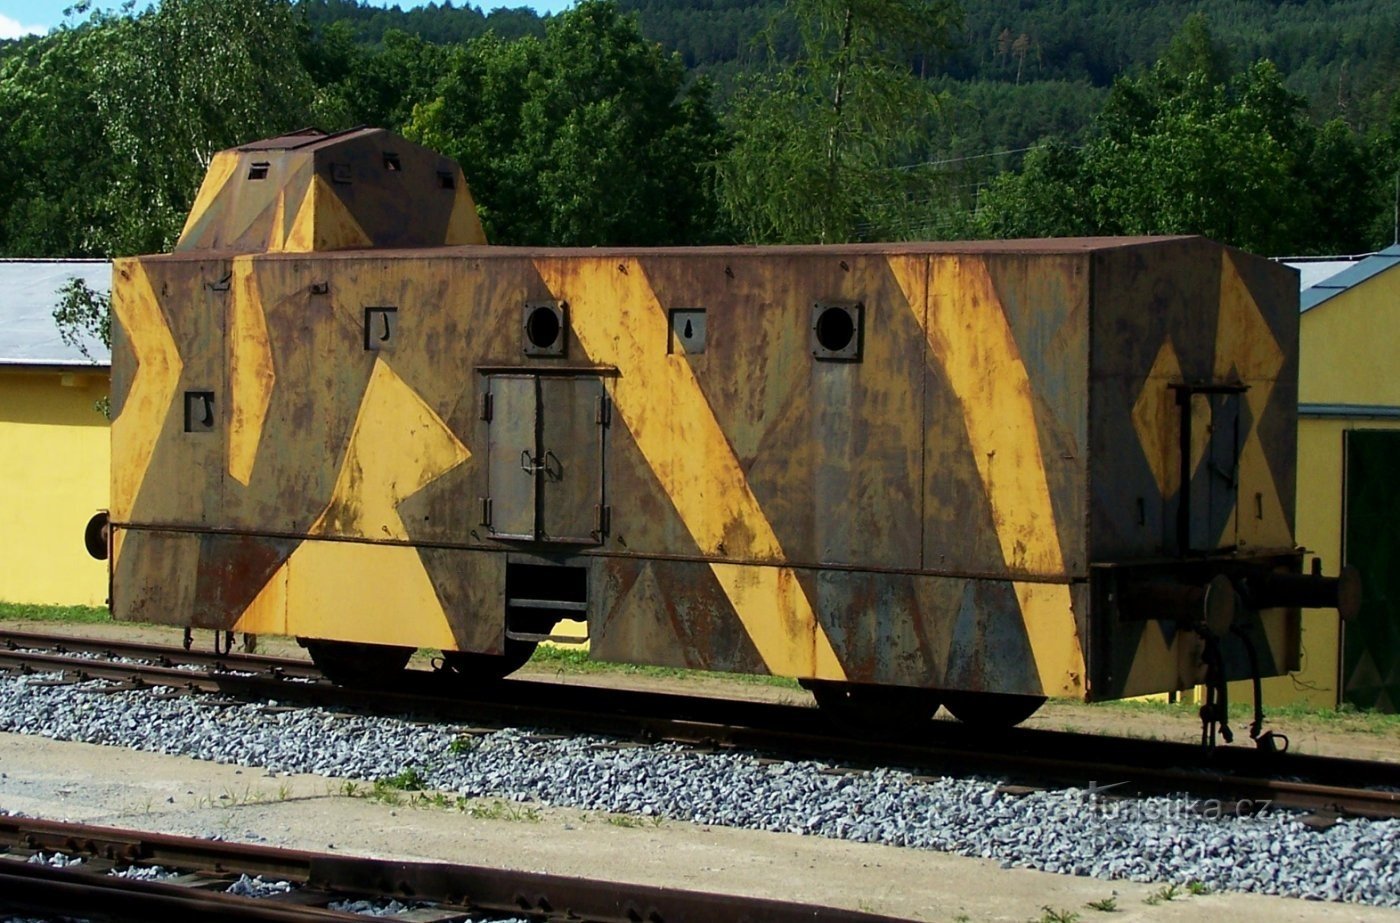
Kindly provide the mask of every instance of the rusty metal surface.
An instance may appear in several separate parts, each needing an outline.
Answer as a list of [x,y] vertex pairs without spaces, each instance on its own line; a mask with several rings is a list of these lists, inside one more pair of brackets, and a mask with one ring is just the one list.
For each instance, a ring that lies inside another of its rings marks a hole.
[[381,129],[363,128],[327,135],[311,130],[246,145],[216,154],[175,249],[176,253],[312,252],[373,247],[396,248],[486,243],[464,177],[454,161]]
[[557,916],[599,923],[749,921],[848,921],[852,923],[894,923],[896,918],[864,912],[744,896],[715,894],[475,866],[373,859],[172,836],[150,832],[0,816],[0,845],[14,852],[54,851],[128,864],[133,863],[232,875],[244,873],[298,882],[323,906],[296,906],[267,899],[255,900],[157,882],[141,882],[85,872],[81,865],[60,869],[40,865],[0,862],[0,902],[80,912],[109,911],[139,919],[264,920],[290,921],[363,919],[354,914],[327,910],[323,903],[345,896],[391,898],[437,904],[452,919],[466,919],[468,912]]
[[[1077,255],[1197,239],[1190,236],[1123,236],[1119,237],[1069,237],[1065,238],[943,241],[934,243],[914,242],[885,242],[815,245],[770,245],[670,247],[529,247],[498,245],[466,245],[435,248],[427,252],[420,248],[376,248],[376,255],[394,259],[422,258],[487,259],[531,259],[543,257],[599,257],[613,259],[647,256],[784,257],[807,255],[866,256],[928,253],[932,251],[955,254]],[[318,254],[318,260],[358,259],[357,253],[340,251]],[[142,261],[156,262],[180,259],[180,253],[143,255]],[[268,259],[295,259],[295,254],[266,253]]]
[[[445,231],[403,248],[404,209],[451,198],[399,187],[407,177],[440,173],[435,155],[381,132],[286,137],[231,152],[224,182],[282,184],[257,216],[222,214],[254,200],[224,193],[213,168],[178,253],[118,262],[114,359],[114,600],[118,617],[484,652],[502,650],[512,554],[587,572],[587,619],[595,656],[634,662],[993,692],[1097,698],[1167,689],[1188,681],[1190,650],[1157,623],[1117,619],[1096,567],[1173,559],[1205,580],[1251,557],[1267,562],[1292,549],[1296,300],[1278,267],[1199,238],[1129,238],[753,248],[573,249],[441,246]],[[1297,658],[1296,610],[1250,613],[1273,672]],[[188,395],[209,395],[210,431],[183,431]],[[302,196],[329,237],[289,216],[303,182],[333,197]],[[1173,403],[1180,388],[1236,388],[1234,395]],[[546,307],[560,336],[536,343],[530,319]],[[703,347],[681,343],[679,318],[703,319]],[[250,158],[269,158],[266,179],[248,179]],[[1173,544],[1182,515],[1194,549]],[[1218,552],[1202,570],[1196,551]]]
[[[1236,565],[1251,560],[1296,571],[1302,565],[1292,557],[1295,492],[1297,353],[1297,292],[1292,272],[1266,261],[1198,239],[1164,243],[1159,262],[1150,265],[1130,250],[1096,254],[1093,266],[1095,292],[1092,343],[1089,534],[1095,563],[1120,564],[1187,558],[1171,567],[1208,578],[1196,561],[1204,551],[1219,554],[1215,573],[1238,573]],[[1091,680],[1105,698],[1151,692],[1199,679],[1195,639],[1172,622],[1103,618],[1095,624],[1098,651]],[[1299,611],[1294,607],[1240,613],[1270,676],[1296,664]],[[1243,648],[1227,645],[1227,671],[1233,679],[1249,676]]]

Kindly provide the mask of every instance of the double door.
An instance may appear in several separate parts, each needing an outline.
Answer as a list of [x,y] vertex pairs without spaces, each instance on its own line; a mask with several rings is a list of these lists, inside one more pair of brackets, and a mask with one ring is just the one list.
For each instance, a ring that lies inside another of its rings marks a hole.
[[601,378],[587,376],[520,374],[495,374],[488,377],[485,414],[488,424],[487,496],[483,504],[483,521],[493,538],[514,540],[578,544],[600,544],[607,530],[608,511],[604,497],[604,448],[610,408]]

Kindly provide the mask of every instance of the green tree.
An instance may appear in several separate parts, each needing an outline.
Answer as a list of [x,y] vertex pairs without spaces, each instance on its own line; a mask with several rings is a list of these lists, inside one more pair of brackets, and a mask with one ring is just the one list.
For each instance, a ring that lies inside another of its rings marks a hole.
[[280,0],[164,0],[158,8],[134,18],[116,20],[111,53],[95,62],[95,103],[116,168],[115,180],[99,191],[112,221],[100,243],[108,253],[153,252],[172,245],[213,154],[226,147],[305,126],[310,122],[314,88],[301,60],[301,27],[289,4]]
[[[98,361],[89,349],[88,343],[94,340],[111,349],[111,294],[90,288],[82,278],[73,277],[56,292],[59,302],[52,315],[62,341],[68,346],[77,348],[84,357],[94,363]],[[110,399],[105,395],[95,402],[94,409],[110,419]]]
[[1117,80],[1082,149],[1046,149],[1029,156],[1020,174],[997,179],[983,194],[972,231],[988,235],[1117,234],[1198,233],[1254,251],[1275,254],[1350,251],[1358,246],[1375,204],[1359,138],[1342,122],[1332,122],[1319,131],[1308,119],[1303,98],[1287,89],[1276,66],[1264,60],[1222,80],[1218,67],[1220,57],[1201,20],[1191,19],[1182,37],[1147,75]]
[[1202,76],[1211,86],[1225,83],[1230,75],[1228,49],[1212,35],[1204,12],[1194,12],[1187,17],[1157,63],[1157,77],[1165,84],[1171,84],[1170,89],[1179,89],[1181,84],[1195,75]]
[[982,195],[981,205],[968,232],[973,236],[997,238],[1013,238],[1086,236],[1100,231],[1092,215],[1082,207],[1076,207],[1088,185],[1084,172],[1084,161],[1079,149],[1055,140],[1037,147],[1028,153],[1020,171],[1006,171],[995,177]]
[[165,0],[160,6],[137,15],[96,14],[28,44],[0,67],[0,253],[23,256],[103,256],[168,249],[176,237],[213,153],[221,149],[309,124],[315,89],[300,57],[305,35],[291,6],[283,0]]
[[355,125],[373,125],[401,132],[411,119],[414,106],[432,98],[432,91],[449,53],[447,49],[396,29],[385,33],[379,46],[357,44],[349,21],[335,21],[308,33],[302,48],[302,60],[316,88],[314,108],[315,124],[326,129],[346,128]]
[[770,42],[769,68],[736,95],[729,122],[736,141],[720,168],[720,190],[725,211],[746,240],[757,242],[830,242],[897,235],[898,225],[908,217],[907,198],[925,190],[930,176],[906,163],[919,152],[919,127],[941,100],[915,69],[919,59],[945,50],[961,16],[952,0],[789,0],[785,11],[796,23],[800,51],[791,62],[782,60]]
[[492,241],[499,243],[549,245],[669,244],[709,242],[717,235],[711,171],[725,144],[703,80],[689,85],[679,59],[642,38],[634,17],[622,16],[613,0],[587,0],[548,22],[543,40],[528,36],[510,43],[489,34],[450,51],[432,100],[416,107],[406,130],[407,135],[455,158],[462,164]]
[[30,42],[0,65],[0,254],[7,256],[76,256],[103,255],[105,246],[103,228],[112,220],[102,193],[116,178],[117,164],[108,152],[101,115],[94,100],[95,80],[91,63],[107,56],[115,46],[114,22],[96,18],[76,28],[63,28],[39,41]]
[[1373,175],[1379,206],[1366,238],[1374,248],[1400,242],[1400,91],[1391,95],[1389,117],[1384,126],[1374,130],[1366,143],[1367,159],[1373,166]]

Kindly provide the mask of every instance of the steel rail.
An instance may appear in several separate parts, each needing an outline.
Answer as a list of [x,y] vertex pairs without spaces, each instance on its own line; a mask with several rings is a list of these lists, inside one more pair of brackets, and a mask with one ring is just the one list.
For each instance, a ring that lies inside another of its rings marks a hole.
[[[430,916],[416,912],[413,919],[447,921],[478,919],[480,914],[603,923],[709,923],[716,920],[784,923],[894,923],[897,918],[872,913],[731,894],[719,894],[470,865],[377,859],[181,837],[135,830],[0,816],[0,907],[11,905],[31,910],[124,917],[138,920],[317,921],[364,920],[362,915],[327,909],[328,902],[344,899],[387,899],[435,905]],[[301,887],[285,896],[248,898],[210,891],[209,886],[241,875],[259,875],[295,882]],[[110,867],[161,866],[195,873],[185,885],[107,876]],[[39,852],[64,854],[97,861],[59,868],[22,861],[2,861],[5,856],[22,859]]]
[[[165,665],[145,666],[21,650],[52,642],[76,649],[72,639],[0,631],[0,668],[70,673],[78,679],[103,679],[132,686],[163,685],[254,699],[258,697],[388,715],[412,715],[471,725],[528,727],[677,742],[700,748],[742,749],[776,756],[827,761],[856,769],[895,765],[923,773],[990,774],[1035,786],[1125,783],[1120,789],[1159,794],[1187,793],[1216,801],[1220,810],[1254,810],[1265,804],[1326,815],[1400,818],[1400,764],[1307,755],[1267,753],[1243,747],[1222,747],[1207,753],[1198,746],[1174,742],[1027,729],[990,734],[947,721],[880,735],[839,728],[814,708],[730,700],[704,696],[655,693],[519,679],[463,690],[454,675],[410,669],[390,688],[357,691],[323,683],[289,682],[287,677],[310,669],[306,662],[237,654],[219,656],[219,669],[200,673]],[[175,663],[188,652],[156,646],[94,640],[83,645],[86,652],[130,656],[135,650],[156,651],[165,663]]]

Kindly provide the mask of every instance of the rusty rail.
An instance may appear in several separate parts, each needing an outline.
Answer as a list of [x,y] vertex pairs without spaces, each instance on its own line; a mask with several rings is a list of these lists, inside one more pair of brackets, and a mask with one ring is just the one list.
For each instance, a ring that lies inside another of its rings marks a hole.
[[[463,693],[450,676],[412,669],[391,689],[351,690],[325,683],[288,682],[288,677],[316,675],[307,662],[237,654],[219,655],[216,667],[200,673],[173,667],[188,653],[178,649],[104,641],[88,641],[0,631],[0,669],[68,672],[76,679],[102,679],[135,686],[155,684],[231,695],[360,710],[384,715],[409,714],[486,727],[523,726],[676,742],[704,748],[743,749],[777,756],[831,761],[855,768],[895,765],[915,771],[994,775],[1039,787],[1125,781],[1127,789],[1156,794],[1189,793],[1226,804],[1269,802],[1277,806],[1325,815],[1400,818],[1400,764],[1292,754],[1273,754],[1243,747],[1221,747],[1208,754],[1193,744],[1026,729],[990,735],[956,723],[939,721],[893,736],[836,728],[814,708],[728,700],[711,697],[570,685],[564,697],[558,684],[537,680],[511,680]],[[133,657],[156,653],[163,663],[149,667],[14,650],[46,644]]]
[[[347,899],[393,899],[431,905],[411,918],[438,923],[479,919],[481,914],[605,923],[706,923],[719,920],[782,923],[893,923],[897,917],[738,895],[726,895],[467,865],[375,859],[172,836],[150,832],[0,816],[0,907],[52,913],[97,914],[141,920],[204,921],[321,921],[364,920],[364,916],[327,909],[328,902]],[[295,882],[299,887],[289,894],[263,898],[240,897],[213,890],[241,874],[257,875]],[[126,879],[107,875],[110,869],[131,866],[161,866],[186,872],[172,883]],[[84,857],[84,863],[62,868],[20,861],[37,852]]]

